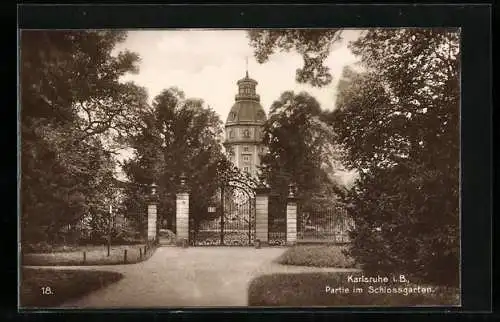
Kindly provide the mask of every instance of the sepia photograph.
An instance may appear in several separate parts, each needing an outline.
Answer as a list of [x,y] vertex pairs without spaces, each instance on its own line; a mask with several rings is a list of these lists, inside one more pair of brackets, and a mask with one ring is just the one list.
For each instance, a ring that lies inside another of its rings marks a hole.
[[91,29],[47,30],[19,29],[18,44],[19,87],[18,118],[20,159],[19,170],[19,309],[85,309],[337,307],[461,307],[460,124],[461,91],[460,28],[407,28],[267,29]]

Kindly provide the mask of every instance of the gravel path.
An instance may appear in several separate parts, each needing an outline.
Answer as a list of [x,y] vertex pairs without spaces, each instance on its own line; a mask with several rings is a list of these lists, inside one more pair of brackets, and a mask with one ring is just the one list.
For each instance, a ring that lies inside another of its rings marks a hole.
[[331,272],[354,271],[350,269],[320,268],[278,265],[272,261],[284,252],[286,248],[263,248],[259,249],[234,247],[193,247],[184,249],[175,247],[160,247],[149,260],[137,264],[109,266],[57,267],[50,267],[56,269],[84,269],[114,271],[124,273],[124,278],[118,282],[107,287],[94,292],[80,299],[63,304],[61,308],[135,308],[210,307],[247,306],[247,288],[251,280],[260,275],[282,272],[293,273],[327,271]]

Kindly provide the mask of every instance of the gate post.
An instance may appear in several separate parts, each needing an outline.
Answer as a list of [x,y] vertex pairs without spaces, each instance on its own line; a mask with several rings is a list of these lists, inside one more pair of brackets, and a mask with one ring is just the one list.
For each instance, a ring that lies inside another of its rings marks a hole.
[[296,244],[297,240],[297,198],[295,194],[296,193],[294,185],[290,184],[289,187],[289,193],[287,201],[286,216],[286,225],[287,229],[286,234],[287,244],[292,245]]
[[260,185],[256,190],[256,198],[255,203],[256,207],[255,211],[256,229],[256,235],[255,239],[260,241],[260,246],[266,246],[268,243],[268,211],[269,193],[270,189],[264,185]]
[[177,240],[176,242],[178,246],[182,246],[187,247],[189,236],[189,192],[188,188],[186,184],[186,178],[182,173],[180,180],[180,187],[176,195],[176,234]]
[[152,182],[151,189],[151,194],[148,201],[148,208],[147,213],[148,217],[147,228],[147,241],[155,241],[157,236],[157,213],[158,197],[156,191],[156,184]]

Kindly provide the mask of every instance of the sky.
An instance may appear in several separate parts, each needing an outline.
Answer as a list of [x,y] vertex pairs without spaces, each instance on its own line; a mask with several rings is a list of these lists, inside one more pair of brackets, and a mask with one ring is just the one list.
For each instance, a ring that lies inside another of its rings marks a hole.
[[[344,67],[358,61],[347,47],[349,41],[356,40],[362,30],[343,30],[342,41],[332,46],[330,54],[325,63],[330,69],[333,79],[332,83],[322,88],[317,88],[295,82],[296,69],[303,66],[302,56],[295,52],[283,53],[275,52],[265,64],[256,63],[245,30],[197,30],[129,30],[127,40],[116,47],[116,52],[127,49],[140,55],[139,73],[125,75],[123,81],[133,81],[137,84],[146,88],[150,101],[164,89],[174,86],[184,91],[187,98],[202,98],[220,117],[224,123],[234,102],[234,98],[237,92],[237,81],[245,76],[247,61],[249,76],[258,82],[256,90],[261,99],[261,104],[267,114],[271,105],[285,91],[291,90],[295,92],[306,91],[317,99],[323,109],[334,110],[337,84]],[[118,158],[122,160],[132,156],[131,151],[125,149]],[[352,181],[352,173],[345,173],[345,180]],[[121,169],[117,169],[119,178],[124,179]]]
[[360,30],[344,30],[342,42],[333,46],[325,65],[330,67],[333,78],[333,83],[323,88],[314,88],[310,86],[296,83],[295,78],[296,69],[303,65],[301,56],[294,52],[273,54],[265,64],[257,64],[245,30],[139,30],[129,31],[126,41],[118,46],[116,50],[126,49],[138,53],[141,59],[139,66],[139,73],[126,75],[123,80],[131,80],[147,89],[150,101],[164,89],[175,86],[183,90],[188,98],[201,98],[225,121],[232,105],[237,91],[236,81],[245,76],[247,57],[249,76],[258,82],[257,91],[261,98],[261,103],[267,114],[273,102],[278,99],[282,92],[289,90],[297,92],[306,91],[319,101],[323,109],[334,109],[336,93],[336,86],[344,66],[354,63],[356,59],[347,47],[348,42],[357,38]]

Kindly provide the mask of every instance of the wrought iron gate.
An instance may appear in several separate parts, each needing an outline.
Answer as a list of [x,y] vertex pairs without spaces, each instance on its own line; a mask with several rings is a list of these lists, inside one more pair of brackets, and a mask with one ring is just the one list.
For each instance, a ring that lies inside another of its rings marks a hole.
[[284,198],[278,195],[269,195],[268,212],[268,241],[269,245],[274,246],[282,246],[286,245],[286,197]]
[[221,187],[219,203],[215,207],[215,212],[211,219],[203,220],[197,224],[193,223],[190,226],[190,244],[193,246],[248,246],[253,244],[255,237],[255,199],[252,193],[246,189],[240,187],[229,185]]
[[344,205],[339,204],[339,205],[330,208],[320,209],[299,209],[297,219],[298,223],[297,232],[297,238],[299,242],[313,242],[346,243],[350,242],[349,231],[353,228],[354,222],[348,215]]

